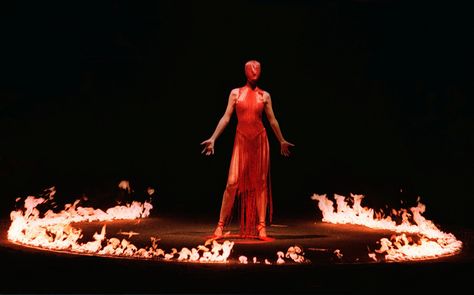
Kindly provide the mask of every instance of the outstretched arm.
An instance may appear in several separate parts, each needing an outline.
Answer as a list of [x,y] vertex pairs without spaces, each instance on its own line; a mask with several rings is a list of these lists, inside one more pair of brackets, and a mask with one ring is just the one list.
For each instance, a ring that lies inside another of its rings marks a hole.
[[235,105],[237,97],[237,90],[235,89],[230,93],[226,110],[224,114],[219,121],[217,126],[214,132],[210,138],[202,142],[201,145],[204,145],[204,148],[201,153],[208,155],[214,154],[214,145],[215,141],[221,134],[230,121]]
[[265,112],[271,126],[277,138],[280,143],[281,150],[281,154],[285,156],[289,156],[290,154],[289,148],[290,146],[294,146],[295,145],[285,140],[280,129],[279,124],[275,116],[273,111],[271,98],[269,93],[265,92],[264,94],[265,106]]

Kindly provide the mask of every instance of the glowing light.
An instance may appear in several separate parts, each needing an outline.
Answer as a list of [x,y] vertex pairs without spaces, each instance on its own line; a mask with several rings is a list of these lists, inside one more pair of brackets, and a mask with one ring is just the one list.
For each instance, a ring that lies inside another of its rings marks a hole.
[[[209,239],[202,245],[192,248],[182,247],[179,252],[175,247],[168,252],[158,247],[159,238],[150,236],[151,246],[140,248],[128,240],[115,237],[106,238],[106,225],[93,235],[92,240],[87,242],[80,242],[83,235],[81,230],[71,225],[75,222],[82,222],[124,220],[134,220],[148,217],[153,206],[148,202],[133,202],[129,204],[110,208],[104,211],[100,209],[80,206],[80,199],[64,206],[63,210],[56,212],[48,210],[43,214],[37,209],[38,205],[52,203],[55,188],[47,189],[47,196],[41,198],[30,196],[24,200],[24,208],[11,212],[10,216],[12,221],[8,233],[8,239],[13,242],[48,249],[107,256],[121,256],[143,258],[148,259],[152,258],[170,261],[204,263],[228,263],[235,242],[227,240],[220,243],[214,239]],[[288,258],[297,263],[309,262],[303,258],[304,253],[300,246],[291,246],[285,255],[281,250],[277,254],[278,260],[274,263],[279,264],[285,263],[284,258]],[[269,265],[275,264],[268,259],[252,258],[253,263],[262,263]],[[140,233],[132,231],[120,231],[116,234],[125,235],[128,239]],[[249,262],[248,258],[240,255],[238,262],[245,264]]]
[[[12,211],[10,215],[12,222],[8,231],[8,239],[14,242],[37,247],[56,250],[65,250],[74,252],[116,256],[129,256],[145,258],[159,257],[166,260],[176,259],[178,261],[226,263],[233,247],[234,243],[226,240],[221,244],[214,240],[210,249],[203,244],[191,249],[183,248],[179,253],[176,248],[171,249],[171,253],[167,253],[162,249],[158,248],[157,244],[159,238],[151,237],[152,246],[147,248],[138,248],[126,239],[106,238],[106,226],[104,225],[100,232],[93,235],[93,240],[85,243],[78,242],[83,237],[81,229],[74,228],[71,224],[75,222],[107,221],[123,219],[135,219],[148,217],[152,208],[150,203],[133,202],[124,206],[116,206],[103,211],[99,209],[78,206],[80,199],[65,206],[64,210],[56,213],[49,209],[42,217],[36,206],[47,202],[53,198],[38,198],[30,196],[25,199],[23,210]],[[126,232],[121,231],[117,234],[127,235],[129,238],[140,233],[131,231]],[[52,189],[50,195],[55,194]]]
[[[401,217],[401,222],[397,224],[390,216],[384,217],[382,213],[376,213],[373,209],[360,206],[364,195],[351,194],[350,199],[354,205],[349,205],[345,197],[337,194],[334,196],[337,205],[337,209],[334,208],[334,202],[330,200],[324,195],[313,194],[312,199],[318,201],[318,206],[322,213],[324,222],[339,224],[352,224],[363,225],[372,228],[390,230],[399,233],[390,239],[384,238],[380,240],[381,247],[376,252],[384,255],[385,260],[396,261],[434,258],[447,255],[452,255],[460,252],[462,248],[462,242],[456,239],[454,235],[450,233],[446,233],[438,229],[432,221],[428,220],[422,215],[426,209],[425,205],[418,201],[418,205],[409,209],[392,210],[392,215]],[[418,234],[421,236],[419,241],[415,242],[407,237],[405,233]],[[368,253],[371,259],[377,260],[376,253]]]

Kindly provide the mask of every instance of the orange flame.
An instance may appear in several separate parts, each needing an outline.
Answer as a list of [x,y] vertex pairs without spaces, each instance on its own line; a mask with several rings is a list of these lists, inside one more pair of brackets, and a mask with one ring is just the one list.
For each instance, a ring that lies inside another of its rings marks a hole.
[[[389,216],[383,218],[382,214],[376,214],[373,209],[360,206],[364,195],[351,194],[353,205],[349,206],[344,196],[335,194],[335,198],[337,206],[337,210],[334,209],[334,202],[330,200],[324,195],[320,195],[314,194],[311,199],[318,201],[318,207],[322,211],[323,217],[322,221],[337,224],[352,224],[363,225],[372,228],[390,230],[401,234],[394,237],[391,241],[385,238],[380,240],[381,248],[375,251],[378,253],[385,253],[385,259],[391,261],[397,261],[421,259],[434,258],[447,255],[451,255],[459,253],[462,248],[462,242],[456,239],[454,235],[450,233],[446,233],[438,229],[432,221],[428,220],[422,215],[426,209],[425,205],[419,202],[417,206],[410,208],[411,214],[405,208],[398,211],[392,209],[392,215],[401,216],[402,220],[399,225]],[[405,233],[419,234],[421,237],[418,243],[411,242],[407,237]],[[375,253],[369,253],[370,258],[377,260]],[[414,223],[409,220],[412,216]]]
[[[234,243],[226,240],[221,244],[214,240],[210,249],[203,244],[191,249],[183,248],[179,253],[174,247],[169,254],[157,247],[157,238],[151,237],[152,246],[147,249],[137,247],[125,239],[111,238],[106,240],[106,225],[103,226],[101,232],[93,235],[94,240],[86,243],[77,242],[82,236],[82,231],[70,225],[75,222],[108,221],[122,219],[135,219],[148,217],[152,208],[150,203],[133,202],[124,206],[115,206],[105,211],[88,207],[78,207],[80,199],[71,204],[67,204],[64,210],[56,213],[49,209],[42,218],[39,211],[36,207],[40,204],[46,203],[49,199],[30,196],[25,199],[24,210],[13,211],[10,215],[12,222],[8,231],[8,237],[10,241],[32,246],[57,250],[65,250],[82,253],[91,253],[99,255],[129,256],[145,258],[161,257],[166,260],[176,259],[178,261],[227,263]],[[134,232],[124,232],[120,231],[119,234],[125,234],[129,236],[139,234]]]
[[[30,196],[25,199],[23,210],[12,211],[10,215],[12,222],[8,231],[8,239],[13,242],[53,250],[62,250],[79,253],[88,253],[96,255],[137,257],[138,258],[155,258],[170,261],[206,263],[228,263],[235,242],[226,240],[221,244],[212,238],[203,244],[191,249],[184,247],[179,252],[175,247],[168,253],[158,247],[159,238],[151,237],[151,247],[139,248],[126,239],[113,238],[106,238],[106,226],[104,225],[99,233],[94,233],[92,241],[83,243],[79,241],[82,237],[82,231],[70,225],[75,222],[108,221],[123,219],[136,219],[148,217],[152,208],[150,203],[133,202],[124,206],[115,206],[104,211],[88,207],[79,206],[80,200],[76,200],[74,203],[65,205],[64,211],[56,212],[49,210],[42,215],[37,206],[51,201],[55,191],[53,187],[49,192],[49,197],[41,198]],[[284,257],[288,258],[297,263],[309,262],[304,256],[302,249],[298,245],[289,248],[286,254],[280,251],[277,254],[276,264],[285,264]],[[125,232],[121,230],[117,233],[130,237],[139,234],[131,231]],[[240,263],[248,263],[247,257],[243,256],[238,258]],[[268,265],[274,264],[269,259],[262,259],[264,263]],[[253,263],[260,263],[257,257],[253,257]]]
[[117,206],[109,209],[105,212],[101,210],[88,207],[77,207],[80,200],[76,200],[73,204],[67,204],[64,210],[56,213],[49,209],[42,218],[39,211],[36,207],[40,204],[46,203],[47,199],[30,196],[25,199],[24,206],[25,210],[12,211],[10,215],[12,222],[8,231],[8,240],[28,245],[53,249],[64,250],[69,249],[73,251],[84,252],[97,252],[101,243],[105,238],[105,225],[100,234],[94,235],[95,241],[84,244],[79,244],[78,241],[82,236],[82,231],[69,225],[74,222],[95,221],[106,221],[120,219],[132,219],[141,218],[149,216],[152,205],[146,201],[144,204],[138,202],[134,202],[130,205],[122,206]]

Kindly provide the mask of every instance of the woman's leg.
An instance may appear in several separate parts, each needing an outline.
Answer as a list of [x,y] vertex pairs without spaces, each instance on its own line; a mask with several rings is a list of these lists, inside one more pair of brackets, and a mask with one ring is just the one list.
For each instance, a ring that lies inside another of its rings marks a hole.
[[222,203],[220,213],[219,221],[214,233],[215,236],[222,236],[223,229],[225,225],[228,221],[230,217],[234,203],[237,189],[238,181],[238,164],[239,158],[238,149],[237,147],[234,151],[229,170],[229,174],[227,183],[226,188],[223,194]]
[[229,219],[231,214],[232,209],[234,204],[237,186],[237,184],[235,183],[228,183],[225,190],[223,194],[222,204],[221,207],[219,220],[218,224],[214,233],[215,236],[222,236],[222,234],[224,226]]
[[261,181],[260,185],[261,193],[257,197],[256,203],[257,209],[258,222],[257,227],[257,232],[259,237],[263,238],[267,237],[266,230],[266,215],[269,204],[268,204],[270,196],[270,188],[269,184],[270,178],[270,152],[268,140],[266,133],[262,133],[260,146],[260,157],[261,161],[260,165],[260,173]]
[[266,218],[267,202],[267,193],[265,188],[257,198],[257,202],[256,203],[257,207],[258,221],[257,230],[259,237],[265,237],[267,236],[266,232],[265,223]]

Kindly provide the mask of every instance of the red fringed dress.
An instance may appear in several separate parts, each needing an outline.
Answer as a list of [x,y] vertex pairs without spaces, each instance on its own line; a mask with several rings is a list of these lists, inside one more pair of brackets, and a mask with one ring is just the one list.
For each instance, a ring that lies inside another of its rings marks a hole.
[[241,235],[250,236],[256,235],[257,231],[256,228],[259,222],[259,218],[257,210],[257,201],[261,202],[264,197],[264,204],[267,218],[271,221],[272,211],[272,204],[270,174],[270,157],[269,144],[265,128],[262,122],[262,112],[264,108],[264,91],[258,88],[252,89],[246,85],[239,89],[235,108],[238,121],[229,173],[229,181],[237,181],[237,190],[236,195],[239,201],[240,208],[239,212],[241,225],[240,230]]

